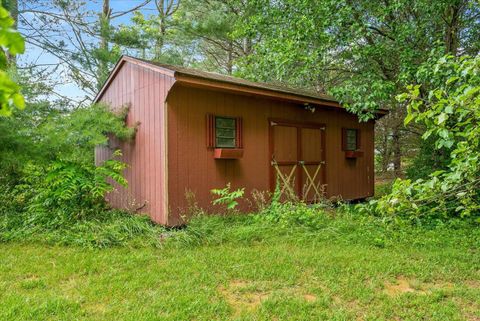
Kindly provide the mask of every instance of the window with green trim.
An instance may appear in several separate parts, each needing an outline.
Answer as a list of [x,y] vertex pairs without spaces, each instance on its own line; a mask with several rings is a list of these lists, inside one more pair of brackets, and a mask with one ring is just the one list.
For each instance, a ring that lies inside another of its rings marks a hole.
[[355,129],[347,129],[347,144],[346,149],[350,151],[355,151],[357,148],[357,130]]
[[224,117],[215,117],[215,147],[220,148],[236,148],[237,136],[236,138],[237,130],[237,122],[236,118]]
[[360,149],[360,131],[359,129],[347,128],[343,128],[342,131],[342,149],[345,151],[355,151]]

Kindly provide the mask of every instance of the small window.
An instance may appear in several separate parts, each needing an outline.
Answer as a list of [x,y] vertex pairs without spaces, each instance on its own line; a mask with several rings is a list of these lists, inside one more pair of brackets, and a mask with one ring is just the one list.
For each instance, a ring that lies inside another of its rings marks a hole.
[[220,148],[236,148],[236,118],[219,117],[215,117],[215,147]]
[[224,148],[241,149],[243,148],[242,139],[242,119],[238,117],[216,116],[211,114],[207,114],[207,148]]
[[342,136],[343,146],[343,150],[348,151],[354,151],[359,150],[360,146],[360,134],[358,129],[344,128],[343,131]]

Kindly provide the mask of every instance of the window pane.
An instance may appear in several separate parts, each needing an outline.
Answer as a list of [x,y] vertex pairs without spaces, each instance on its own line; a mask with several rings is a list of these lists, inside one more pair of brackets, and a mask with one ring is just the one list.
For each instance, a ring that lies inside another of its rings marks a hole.
[[235,139],[225,138],[221,138],[217,137],[216,142],[216,147],[231,148],[235,148]]
[[215,129],[216,147],[225,148],[236,148],[236,118],[216,117],[215,120],[215,124],[216,128]]
[[357,130],[355,129],[347,129],[346,134],[346,149],[349,150],[353,151],[357,149]]
[[233,118],[225,118],[217,117],[216,120],[216,127],[219,128],[235,128],[235,119]]
[[216,132],[216,136],[218,137],[227,138],[235,138],[235,129],[229,129],[221,128],[217,128]]

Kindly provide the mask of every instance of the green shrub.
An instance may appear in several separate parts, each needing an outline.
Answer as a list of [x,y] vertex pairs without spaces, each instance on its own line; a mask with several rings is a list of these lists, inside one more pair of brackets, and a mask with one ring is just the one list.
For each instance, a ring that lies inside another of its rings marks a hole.
[[412,86],[399,99],[408,103],[408,113],[404,124],[414,121],[423,125],[426,129],[423,139],[435,138],[434,145],[436,149],[449,151],[446,169],[431,172],[427,179],[409,180],[397,180],[392,187],[392,192],[378,200],[373,201],[363,209],[380,216],[388,216],[413,222],[441,220],[455,218],[468,218],[480,220],[480,56],[459,58],[448,56],[433,64],[428,64],[419,70],[419,78],[425,84]]
[[300,200],[295,200],[281,201],[281,192],[279,183],[277,183],[272,197],[271,204],[259,213],[258,219],[265,220],[270,223],[277,224],[282,227],[297,226],[312,228],[320,228],[323,224],[326,214],[325,210],[331,206],[331,204],[323,202],[312,204],[307,204]]
[[[27,166],[25,176],[24,183],[21,187],[22,191],[29,200],[26,210],[37,223],[54,225],[63,224],[67,221],[87,217],[105,209],[106,205],[104,199],[106,194],[114,190],[112,182],[125,187],[127,183],[121,174],[127,165],[119,161],[112,159],[106,161],[100,166],[80,164],[69,161],[56,161],[45,169],[33,166]],[[114,156],[121,156],[118,152]]]
[[244,188],[238,189],[234,191],[230,191],[230,183],[227,183],[226,187],[222,189],[211,189],[211,193],[218,197],[212,202],[214,206],[215,205],[225,205],[228,210],[233,211],[239,204],[237,200],[243,197],[244,193]]
[[387,194],[391,193],[393,182],[394,181],[384,181],[386,182],[381,182],[375,183],[375,193],[374,197],[377,198],[381,197]]
[[0,179],[2,192],[0,196],[0,241],[38,241],[56,244],[69,244],[96,247],[123,245],[134,242],[158,244],[163,229],[152,224],[148,218],[108,209],[104,196],[116,186],[126,186],[126,182],[122,175],[126,165],[116,159],[122,155],[115,153],[113,159],[105,161],[101,166],[94,166],[94,146],[107,143],[107,134],[110,133],[121,139],[131,139],[136,129],[125,127],[124,114],[118,115],[110,113],[106,107],[98,105],[87,108],[80,108],[72,112],[57,110],[48,104],[37,104],[34,109],[30,104],[23,113],[18,112],[0,125],[9,135],[1,137],[0,161]]
[[25,166],[21,184],[7,190],[1,197],[5,201],[2,205],[2,212],[0,216],[0,241],[39,241],[53,244],[74,245],[93,247],[104,247],[131,244],[159,245],[160,235],[164,229],[151,223],[150,218],[109,209],[104,200],[106,193],[113,191],[112,181],[120,185],[126,186],[126,182],[122,175],[125,164],[113,159],[107,161],[101,166],[88,165],[65,161],[57,161],[46,167],[30,164]]
[[427,139],[421,140],[418,152],[406,169],[406,177],[411,180],[422,179],[427,179],[431,173],[440,170],[447,170],[450,158],[451,151],[445,147],[438,149],[435,146],[436,137],[431,136]]

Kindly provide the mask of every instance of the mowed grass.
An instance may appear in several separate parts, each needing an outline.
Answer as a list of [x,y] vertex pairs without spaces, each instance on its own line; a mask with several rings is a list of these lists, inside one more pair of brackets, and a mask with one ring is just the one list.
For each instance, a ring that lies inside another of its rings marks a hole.
[[480,320],[480,253],[478,247],[478,229],[451,228],[387,231],[375,225],[337,218],[329,220],[319,230],[277,229],[250,219],[233,219],[216,217],[193,225],[192,230],[172,232],[163,247],[127,247],[102,249],[9,243],[0,244],[0,320],[421,320]]

